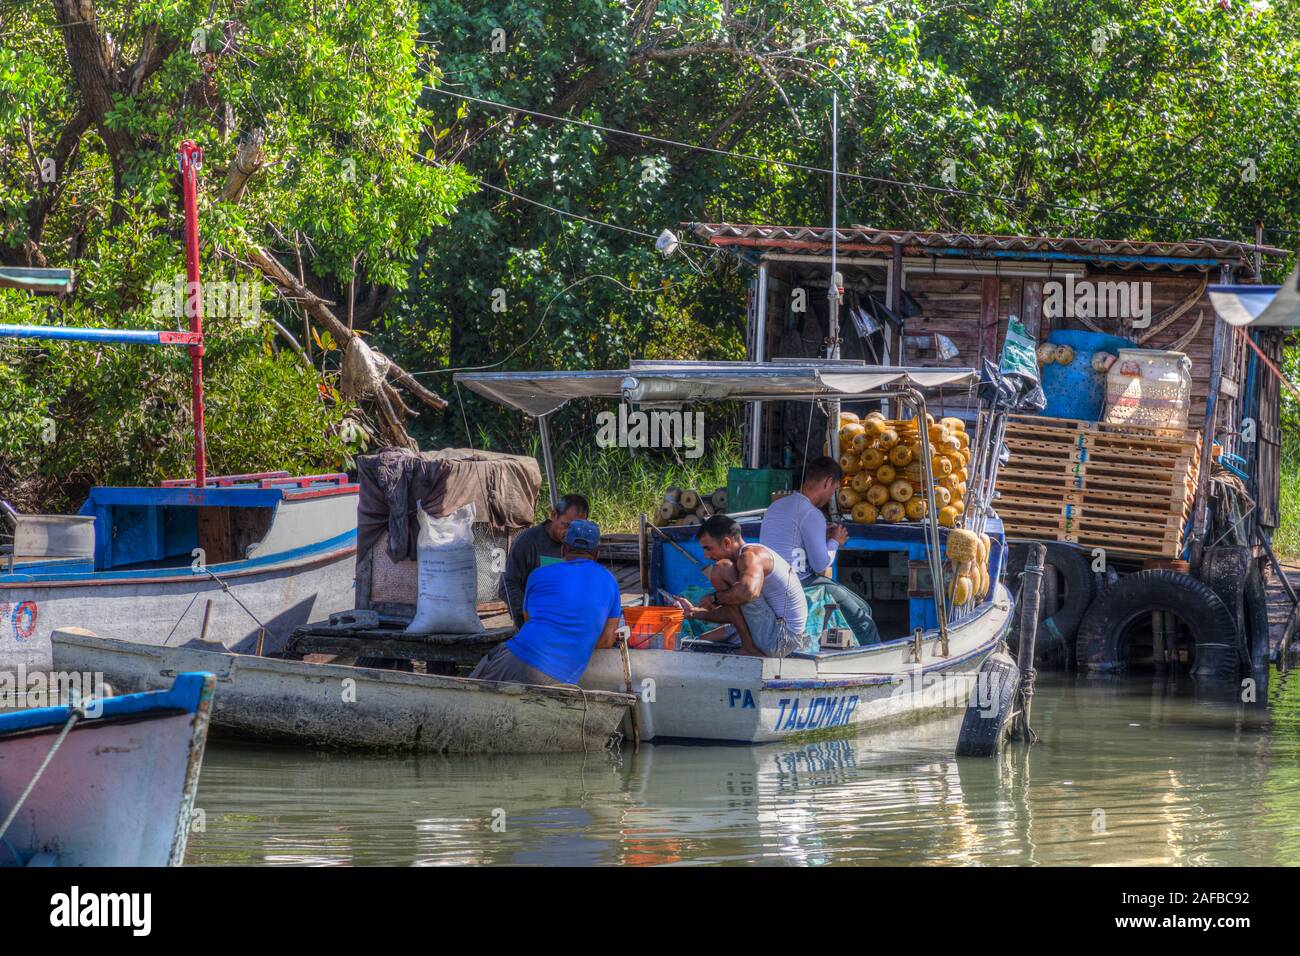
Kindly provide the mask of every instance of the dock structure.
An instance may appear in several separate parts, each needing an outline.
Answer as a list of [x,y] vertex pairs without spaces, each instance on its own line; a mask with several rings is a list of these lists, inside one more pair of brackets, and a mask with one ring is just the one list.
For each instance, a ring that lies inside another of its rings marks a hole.
[[1269,639],[1270,657],[1275,660],[1281,668],[1287,669],[1294,660],[1297,648],[1300,644],[1296,639],[1299,635],[1292,633],[1287,656],[1291,660],[1283,660],[1280,654],[1282,643],[1294,618],[1297,622],[1295,628],[1300,631],[1300,612],[1292,598],[1292,594],[1300,594],[1300,558],[1293,557],[1281,559],[1281,566],[1286,582],[1274,572],[1269,575],[1266,584],[1267,604],[1269,624]]

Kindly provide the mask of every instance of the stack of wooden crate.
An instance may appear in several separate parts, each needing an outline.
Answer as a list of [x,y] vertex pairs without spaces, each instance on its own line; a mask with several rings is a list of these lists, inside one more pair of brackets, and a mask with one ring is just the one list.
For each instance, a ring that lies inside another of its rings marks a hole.
[[1067,542],[1087,548],[1104,548],[1109,553],[1139,557],[1177,558],[1195,495],[1201,450],[1201,435],[1189,430],[1180,436],[1160,435],[1153,429],[1034,416],[1013,416],[1008,420],[1006,442],[1011,456],[998,475],[996,508],[1009,537]]

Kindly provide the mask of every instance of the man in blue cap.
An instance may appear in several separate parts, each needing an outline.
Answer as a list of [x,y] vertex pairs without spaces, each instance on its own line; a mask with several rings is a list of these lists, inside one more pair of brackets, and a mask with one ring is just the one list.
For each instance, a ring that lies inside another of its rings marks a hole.
[[562,562],[538,567],[529,575],[523,600],[524,622],[514,637],[484,657],[469,676],[480,679],[542,685],[575,684],[584,672],[594,649],[614,647],[621,614],[620,592],[615,576],[596,562],[600,533],[596,523],[579,518],[568,525],[562,549]]

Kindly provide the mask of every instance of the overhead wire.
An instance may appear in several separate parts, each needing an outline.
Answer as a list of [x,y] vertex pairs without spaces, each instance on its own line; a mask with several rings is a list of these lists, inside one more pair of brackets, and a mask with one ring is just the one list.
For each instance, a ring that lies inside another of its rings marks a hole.
[[[810,164],[777,159],[627,130],[461,93],[444,87],[426,86],[427,91],[465,101],[614,135],[623,136],[668,146],[817,174],[832,175],[831,169]],[[923,191],[934,194],[993,200],[1016,206],[1046,208],[1067,213],[1128,218],[1198,227],[1209,227],[1219,230],[1230,228],[1219,222],[1187,219],[1134,211],[1069,205],[1050,201],[942,186],[840,170],[837,177]],[[1279,235],[1300,235],[1300,231],[1266,226],[1264,231]]]

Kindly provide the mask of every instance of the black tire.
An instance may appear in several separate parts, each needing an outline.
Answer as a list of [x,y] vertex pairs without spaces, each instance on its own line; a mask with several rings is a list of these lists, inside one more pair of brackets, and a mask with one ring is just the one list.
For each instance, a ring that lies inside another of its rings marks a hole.
[[1218,595],[1234,618],[1240,643],[1237,650],[1242,667],[1249,669],[1252,663],[1249,643],[1251,630],[1247,617],[1245,598],[1247,583],[1252,571],[1257,571],[1251,549],[1247,547],[1226,545],[1205,549],[1198,576]]
[[[1041,669],[1064,669],[1073,658],[1076,633],[1096,594],[1095,578],[1086,554],[1072,546],[1046,541],[1043,604],[1045,610],[1040,618],[1035,644],[1035,667]],[[1027,559],[1029,545],[1021,543],[1011,545],[1008,557],[1008,574],[1018,581]]]
[[1008,736],[1011,717],[1015,711],[1020,681],[1020,672],[1015,662],[1007,653],[999,651],[990,655],[981,666],[971,700],[964,715],[956,747],[956,756],[990,757],[1000,753]]
[[1195,645],[1192,673],[1198,678],[1235,680],[1240,662],[1238,649],[1240,640],[1233,614],[1209,586],[1189,575],[1167,570],[1146,570],[1123,576],[1117,584],[1102,591],[1081,623],[1077,636],[1077,662],[1081,672],[1102,673],[1123,670],[1125,663],[1124,637],[1131,624],[1141,616],[1158,610],[1172,613],[1192,635]]

